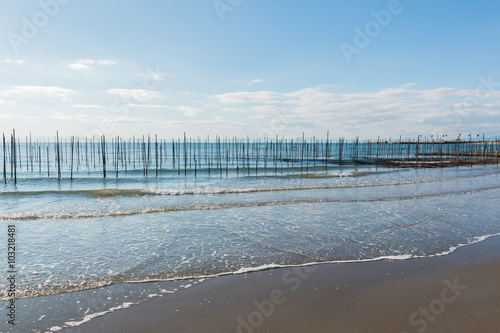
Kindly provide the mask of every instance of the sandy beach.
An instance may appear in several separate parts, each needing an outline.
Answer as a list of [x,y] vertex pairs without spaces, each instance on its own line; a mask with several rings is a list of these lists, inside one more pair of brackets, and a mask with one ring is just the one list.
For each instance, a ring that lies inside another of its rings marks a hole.
[[499,332],[500,326],[500,237],[492,237],[483,242],[460,248],[451,254],[438,257],[393,261],[388,260],[372,262],[339,264],[324,264],[302,267],[274,269],[211,279],[183,291],[96,318],[78,327],[82,333],[91,332],[345,332]]

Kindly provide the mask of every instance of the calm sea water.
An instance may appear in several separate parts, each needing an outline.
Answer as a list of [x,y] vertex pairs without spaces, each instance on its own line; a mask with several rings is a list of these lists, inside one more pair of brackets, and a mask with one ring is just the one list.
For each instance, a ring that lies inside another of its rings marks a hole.
[[[7,225],[16,225],[17,294],[18,326],[13,331],[2,317],[0,331],[39,332],[56,331],[64,327],[74,327],[96,316],[186,288],[213,276],[238,273],[272,267],[327,262],[403,259],[447,254],[458,247],[480,241],[490,236],[500,234],[500,168],[495,166],[430,169],[392,169],[369,167],[330,167],[326,174],[323,167],[311,167],[306,174],[295,167],[274,173],[274,169],[253,173],[230,171],[181,175],[174,171],[166,171],[155,177],[144,178],[141,170],[122,173],[119,178],[103,179],[98,171],[77,173],[72,182],[65,173],[61,180],[43,177],[34,172],[20,172],[18,184],[0,185],[0,242],[5,250],[7,242]],[[0,313],[5,317],[7,280],[0,279]],[[150,280],[174,282],[141,284],[133,292],[127,289],[130,283]],[[7,253],[0,262],[2,277],[7,270]]]

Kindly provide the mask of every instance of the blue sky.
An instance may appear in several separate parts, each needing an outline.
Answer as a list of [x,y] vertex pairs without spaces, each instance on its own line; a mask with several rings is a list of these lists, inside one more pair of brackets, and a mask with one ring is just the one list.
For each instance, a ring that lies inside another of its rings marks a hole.
[[328,129],[332,137],[414,137],[446,134],[450,137],[469,132],[497,136],[500,122],[500,72],[498,58],[500,47],[500,3],[495,1],[457,1],[393,0],[388,1],[222,0],[134,1],[56,0],[3,1],[0,7],[0,130],[8,133],[14,127],[21,135],[54,136],[56,129],[63,135],[91,136],[96,135],[124,136],[158,134],[163,138],[178,137],[184,132],[193,137],[209,135],[267,137],[275,136],[298,137],[304,132],[309,136],[325,137]]

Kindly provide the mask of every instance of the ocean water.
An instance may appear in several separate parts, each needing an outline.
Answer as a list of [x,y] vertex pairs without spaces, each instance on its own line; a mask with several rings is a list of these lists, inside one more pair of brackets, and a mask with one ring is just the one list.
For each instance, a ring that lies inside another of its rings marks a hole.
[[[153,171],[146,179],[142,169],[121,171],[118,178],[110,176],[104,179],[98,171],[84,170],[71,176],[65,171],[61,179],[44,177],[35,171],[19,169],[18,181],[0,185],[0,243],[6,249],[9,224],[16,226],[16,256],[17,326],[12,328],[3,317],[0,326],[2,332],[53,332],[64,328],[68,331],[97,316],[187,288],[215,276],[285,266],[330,262],[351,262],[390,259],[404,259],[445,255],[460,247],[500,234],[500,168],[495,165],[434,169],[397,169],[351,165],[341,166],[308,166],[307,173],[296,166],[277,170],[273,167],[254,173],[233,168],[218,170],[182,173],[175,170],[162,170],[157,177]],[[8,281],[0,279],[0,314],[6,314]],[[0,263],[2,275],[8,271],[6,253]]]

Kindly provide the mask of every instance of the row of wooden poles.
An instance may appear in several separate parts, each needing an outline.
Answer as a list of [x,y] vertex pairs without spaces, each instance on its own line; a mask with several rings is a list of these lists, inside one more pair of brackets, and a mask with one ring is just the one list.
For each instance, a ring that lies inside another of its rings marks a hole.
[[40,175],[61,179],[64,171],[69,173],[69,178],[73,180],[75,173],[98,172],[105,178],[111,175],[118,177],[120,172],[142,171],[144,177],[148,177],[153,171],[156,177],[163,172],[167,171],[186,174],[193,171],[195,176],[203,170],[209,174],[228,174],[229,170],[249,173],[272,169],[277,173],[290,168],[300,168],[300,172],[323,169],[327,172],[329,165],[364,164],[379,164],[385,161],[420,161],[442,159],[454,156],[458,159],[466,159],[494,157],[498,159],[499,141],[471,140],[446,142],[442,141],[412,140],[393,140],[360,141],[358,137],[350,141],[343,138],[331,141],[328,131],[326,140],[315,138],[306,138],[303,132],[302,138],[290,139],[284,138],[262,139],[238,138],[234,137],[196,138],[186,137],[170,140],[147,137],[125,139],[119,136],[108,140],[105,136],[88,138],[71,137],[62,139],[57,131],[54,141],[37,139],[33,140],[30,133],[24,141],[17,137],[14,129],[9,140],[3,133],[3,179],[6,184],[9,177],[17,183],[18,171],[36,172]]

